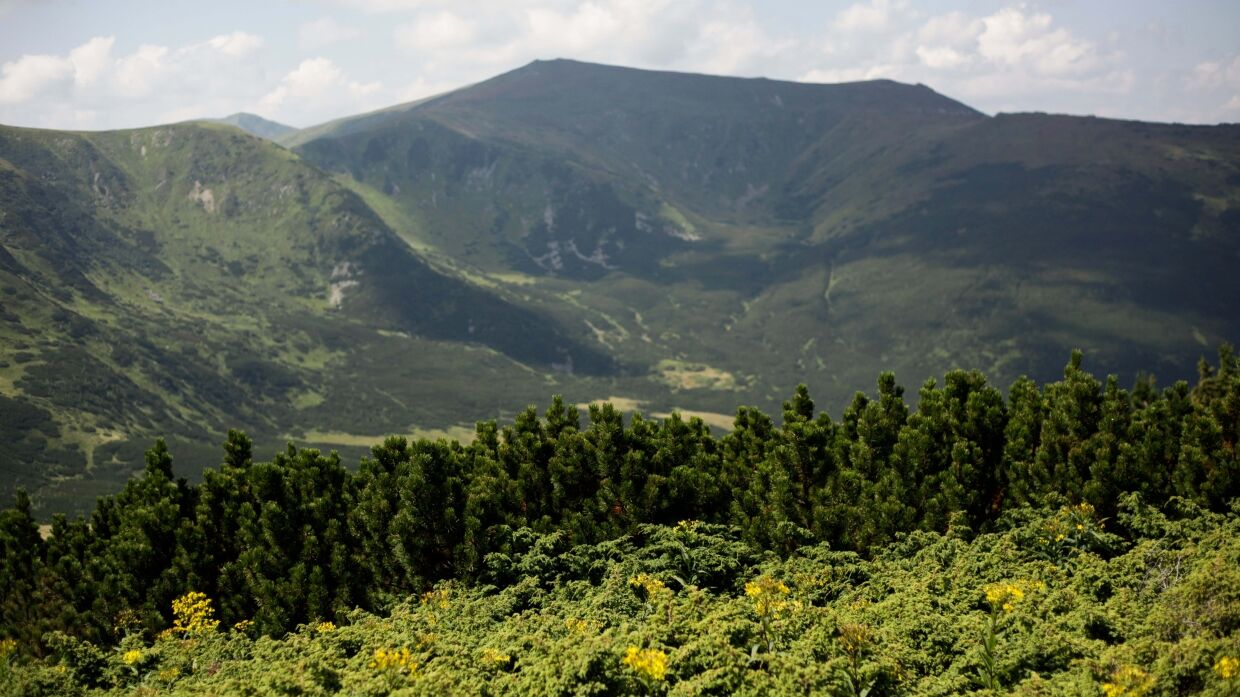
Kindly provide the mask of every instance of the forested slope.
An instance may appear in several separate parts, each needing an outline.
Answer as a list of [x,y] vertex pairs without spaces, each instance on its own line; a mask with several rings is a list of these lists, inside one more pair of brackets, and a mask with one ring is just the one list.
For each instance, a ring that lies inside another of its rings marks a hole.
[[531,407],[510,426],[481,422],[472,443],[389,438],[353,474],[333,455],[293,447],[270,462],[254,462],[249,438],[231,432],[222,464],[196,486],[174,478],[171,455],[160,441],[147,454],[146,472],[81,520],[58,519],[43,540],[24,498],[2,516],[0,635],[11,638],[10,689],[55,692],[91,688],[379,694],[392,690],[579,694],[584,692],[727,693],[945,694],[1014,688],[1024,694],[1233,694],[1240,625],[1240,574],[1236,498],[1240,491],[1240,359],[1224,348],[1217,367],[1202,363],[1197,385],[1120,387],[1115,377],[1099,382],[1074,354],[1060,381],[1042,386],[1020,379],[1003,395],[976,372],[955,371],[922,387],[912,409],[891,374],[881,375],[875,396],[858,395],[838,420],[818,411],[804,388],[785,403],[780,424],[752,408],[739,408],[732,432],[718,439],[697,419],[625,420],[609,405],[590,407],[589,424],[557,398],[541,418]]

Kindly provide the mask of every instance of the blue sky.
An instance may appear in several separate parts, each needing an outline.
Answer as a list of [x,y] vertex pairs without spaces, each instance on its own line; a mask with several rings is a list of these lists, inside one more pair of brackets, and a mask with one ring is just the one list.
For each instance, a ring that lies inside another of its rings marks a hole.
[[538,58],[562,57],[639,67],[820,82],[885,78],[922,83],[984,111],[1042,111],[1193,123],[1240,122],[1240,3],[1233,0],[1044,0],[1040,2],[868,0],[853,2],[751,0],[475,0],[469,4],[439,0],[266,0],[191,2],[167,0],[0,0],[0,123],[38,127],[94,129],[130,127],[249,111],[299,127],[441,92],[510,70]]

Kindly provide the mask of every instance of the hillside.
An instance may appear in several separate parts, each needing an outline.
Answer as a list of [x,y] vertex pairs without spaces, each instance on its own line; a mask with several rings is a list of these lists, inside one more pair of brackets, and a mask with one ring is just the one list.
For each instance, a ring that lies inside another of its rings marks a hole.
[[583,373],[609,369],[611,359],[564,336],[551,320],[425,265],[358,197],[283,149],[231,128],[191,124],[93,135],[0,128],[0,285],[5,295],[0,333],[5,491],[28,486],[48,510],[72,510],[127,480],[148,440],[158,434],[187,445],[191,456],[235,425],[251,429],[269,449],[284,439],[318,431],[330,445],[352,445],[351,435],[410,431],[456,417],[450,403],[479,414],[493,411],[488,397],[456,393],[461,380],[484,379],[519,396],[547,384],[537,373],[567,362]]
[[583,412],[555,397],[542,414],[530,407],[509,426],[483,420],[469,442],[392,437],[376,444],[355,470],[336,455],[291,446],[268,461],[256,457],[249,438],[234,430],[199,485],[177,479],[172,454],[161,440],[147,450],[143,472],[97,503],[88,520],[58,518],[42,538],[27,496],[0,514],[0,695],[389,695],[497,694],[942,696],[947,695],[1236,695],[1240,673],[1240,357],[1224,349],[1196,383],[1157,390],[1147,381],[1130,391],[1090,374],[1075,353],[1056,383],[1018,382],[1006,397],[977,371],[952,371],[909,398],[890,373],[879,376],[877,393],[831,415],[800,386],[775,417],[741,406],[732,430],[717,437],[699,420],[626,418],[609,404]]
[[68,133],[0,127],[0,378],[2,496],[27,485],[40,512],[78,511],[141,468],[141,449],[156,435],[167,435],[194,478],[228,427],[244,427],[267,454],[288,439],[353,455],[384,434],[467,436],[477,418],[509,419],[553,391],[578,404],[609,398],[624,408],[662,416],[675,408],[727,429],[739,403],[773,410],[797,383],[806,382],[824,404],[841,407],[885,369],[912,385],[957,366],[980,367],[1001,387],[1022,375],[1054,378],[1071,348],[1083,348],[1092,365],[1130,385],[1145,370],[1167,383],[1194,375],[1197,358],[1240,336],[1240,276],[1240,126],[1194,127],[1036,114],[987,116],[928,88],[885,81],[822,85],[646,71],[558,60],[538,62],[454,92],[273,137],[285,147],[220,124],[196,123],[109,133]]
[[919,378],[958,364],[984,366],[1003,383],[1023,373],[1048,378],[1070,347],[1083,347],[1103,368],[1131,379],[1140,368],[1170,379],[1190,376],[1199,354],[1239,333],[1232,307],[1240,300],[1240,282],[1227,270],[1240,254],[1240,128],[1179,126],[1033,114],[985,116],[924,87],[885,82],[821,85],[673,74],[550,60],[437,98],[335,123],[294,149],[360,192],[410,241],[515,287],[567,323],[586,323],[601,347],[648,365],[652,380],[681,388],[680,405],[723,411],[720,392],[767,405],[801,379],[839,404],[880,368]]

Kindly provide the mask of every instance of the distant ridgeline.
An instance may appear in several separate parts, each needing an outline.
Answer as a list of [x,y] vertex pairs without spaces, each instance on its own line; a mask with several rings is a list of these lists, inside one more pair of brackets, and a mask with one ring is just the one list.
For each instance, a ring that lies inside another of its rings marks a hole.
[[[266,463],[252,462],[250,440],[238,431],[229,433],[223,463],[195,486],[173,477],[172,457],[161,439],[147,452],[145,472],[116,495],[101,498],[89,520],[57,518],[44,540],[24,494],[0,516],[0,633],[27,655],[46,655],[73,642],[61,633],[103,646],[155,635],[173,624],[173,601],[192,591],[206,593],[225,628],[238,623],[256,633],[279,636],[309,622],[347,622],[355,608],[377,612],[448,579],[489,594],[541,575],[550,585],[562,576],[600,582],[587,567],[555,566],[552,559],[577,545],[595,545],[619,538],[646,539],[661,527],[692,521],[727,532],[746,556],[787,559],[815,545],[850,554],[853,564],[926,532],[965,538],[1012,529],[1040,510],[1051,549],[1070,543],[1113,557],[1154,533],[1123,515],[1123,505],[1235,516],[1234,498],[1240,493],[1240,360],[1225,346],[1217,369],[1203,361],[1198,382],[1158,390],[1147,380],[1128,390],[1083,371],[1080,353],[1074,353],[1061,381],[1040,387],[1026,378],[1014,382],[1006,399],[977,372],[954,371],[921,387],[914,411],[890,372],[879,376],[877,398],[858,394],[839,420],[818,412],[803,386],[784,405],[781,425],[755,409],[740,407],[732,432],[718,439],[701,420],[632,418],[627,425],[612,405],[590,406],[588,425],[557,397],[541,418],[531,406],[506,428],[483,421],[472,443],[389,438],[351,473],[336,455],[293,447]],[[704,585],[736,594],[748,579],[723,575]],[[1240,613],[1224,631],[1240,629]]]

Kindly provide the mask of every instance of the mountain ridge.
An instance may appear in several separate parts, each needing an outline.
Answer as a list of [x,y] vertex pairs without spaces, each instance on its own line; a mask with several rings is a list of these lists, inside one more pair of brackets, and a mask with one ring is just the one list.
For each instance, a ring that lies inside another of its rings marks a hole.
[[1197,357],[1240,336],[1240,281],[1229,271],[1240,258],[1240,127],[1154,124],[1044,114],[985,115],[927,88],[877,80],[836,86],[651,71],[546,60],[440,95],[267,139],[206,121],[121,131],[71,133],[0,127],[0,412],[28,428],[0,435],[0,455],[45,510],[73,510],[137,469],[148,438],[167,434],[198,470],[228,427],[243,427],[271,450],[289,438],[324,448],[369,445],[385,434],[469,434],[477,417],[508,419],[554,392],[579,405],[607,398],[657,414],[683,409],[725,424],[738,402],[774,410],[799,382],[840,408],[886,369],[913,383],[955,367],[983,369],[1002,385],[1022,375],[1051,380],[1071,348],[1084,348],[1096,369],[1132,379],[1143,369],[1173,380],[1193,376]]

